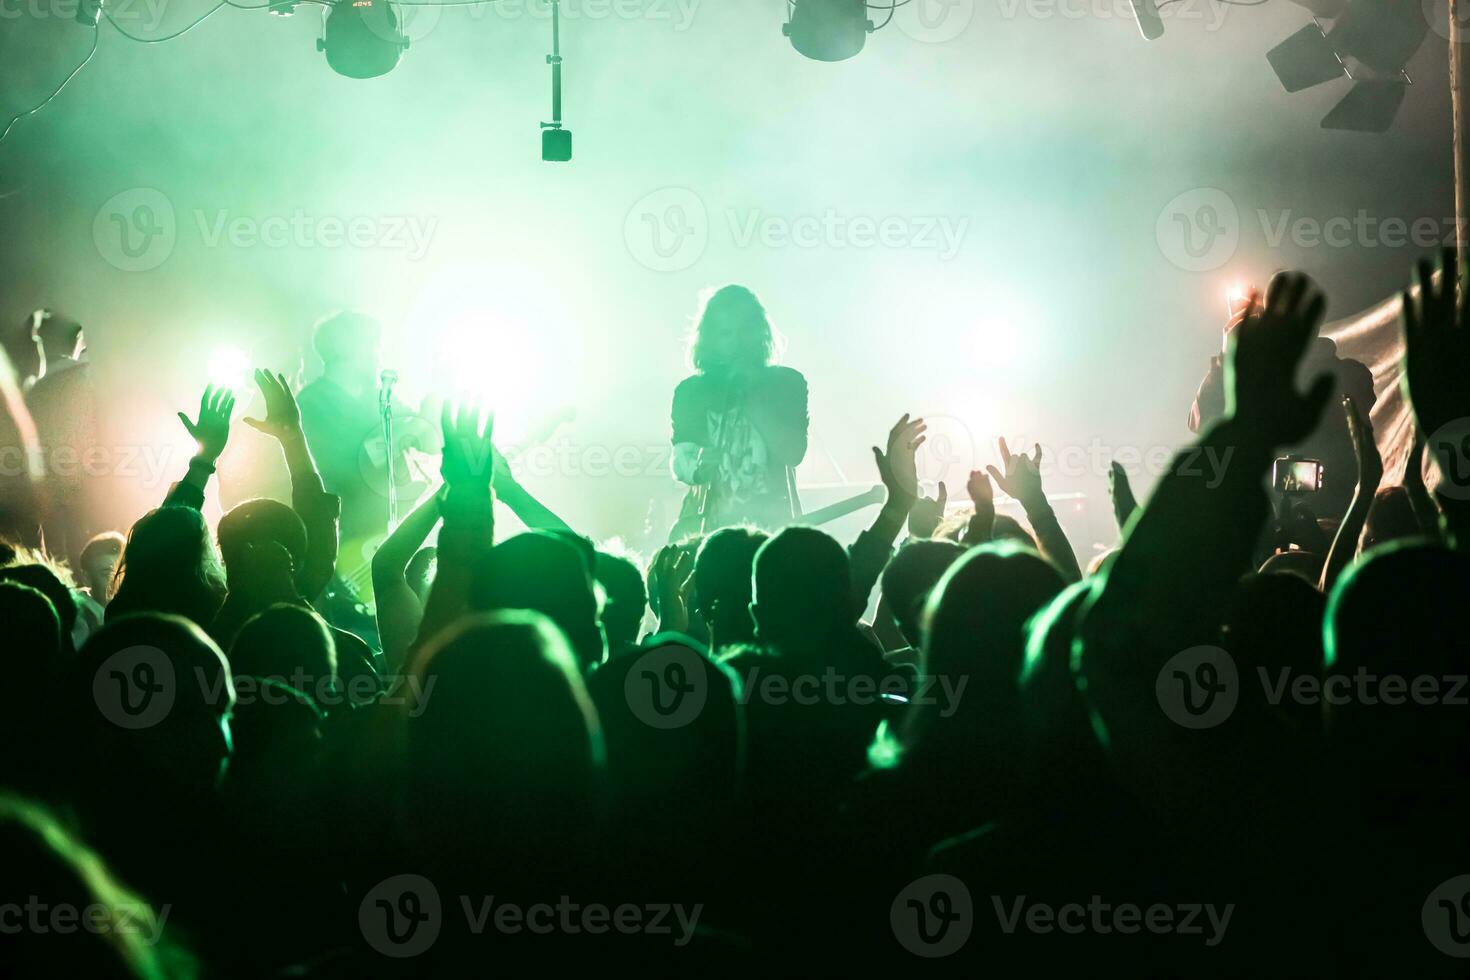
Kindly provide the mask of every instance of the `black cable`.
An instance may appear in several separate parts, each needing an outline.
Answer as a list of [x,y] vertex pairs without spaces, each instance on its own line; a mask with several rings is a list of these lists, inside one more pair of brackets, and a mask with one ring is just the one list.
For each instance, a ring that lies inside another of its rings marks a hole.
[[91,61],[97,50],[100,38],[100,25],[94,25],[94,34],[91,48],[85,58],[72,70],[55,90],[40,103],[31,109],[13,116],[0,134],[0,142],[4,141],[14,127],[21,119],[26,118],[40,111],[56,99],[67,86],[86,65]]
[[135,42],[148,44],[161,43],[175,39],[189,32],[228,4],[228,0],[223,0],[192,22],[180,30],[172,34],[157,38],[145,38],[134,35],[123,29],[111,13],[104,0],[103,12],[109,22],[115,30],[124,37]]

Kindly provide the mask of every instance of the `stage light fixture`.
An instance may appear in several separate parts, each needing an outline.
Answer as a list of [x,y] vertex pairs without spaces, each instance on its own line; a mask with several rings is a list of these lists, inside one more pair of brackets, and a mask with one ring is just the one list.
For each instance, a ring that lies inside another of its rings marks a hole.
[[782,30],[797,52],[808,58],[826,62],[842,61],[855,56],[864,49],[867,34],[874,30],[874,25],[868,20],[866,0],[791,0],[789,18]]
[[1346,69],[1326,35],[1317,24],[1313,23],[1304,27],[1267,52],[1267,60],[1288,93],[1293,93],[1346,75]]
[[1322,120],[1322,128],[1348,131],[1381,133],[1389,129],[1404,99],[1408,83],[1403,78],[1365,78],[1356,82],[1347,94]]
[[402,30],[402,21],[396,6],[388,0],[334,0],[325,22],[324,35],[317,43],[318,50],[325,52],[329,67],[347,77],[363,79],[381,76],[396,67],[410,43]]
[[1295,92],[1345,76],[1353,83],[1346,96],[1322,119],[1322,129],[1380,133],[1390,128],[1412,80],[1404,69],[1427,35],[1428,24],[1414,0],[1350,0],[1340,11],[1331,29],[1324,31],[1317,18],[1268,52],[1267,59],[1287,92]]

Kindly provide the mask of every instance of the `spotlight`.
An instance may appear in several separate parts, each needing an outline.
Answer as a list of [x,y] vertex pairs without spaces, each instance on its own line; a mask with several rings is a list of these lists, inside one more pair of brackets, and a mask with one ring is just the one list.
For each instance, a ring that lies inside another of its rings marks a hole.
[[326,20],[323,37],[316,42],[318,50],[325,52],[329,67],[347,77],[362,79],[381,76],[396,67],[409,45],[409,39],[403,34],[401,19],[395,6],[388,0],[334,0]]
[[[1427,35],[1428,24],[1413,0],[1352,0],[1340,9],[1329,32],[1315,20],[1273,48],[1266,57],[1287,92],[1296,92],[1346,75],[1354,84],[1345,97],[1322,119],[1322,128],[1362,132],[1385,132],[1391,125],[1411,81],[1404,69]],[[1303,4],[1317,10],[1317,0]],[[1322,0],[1324,10],[1330,7]]]
[[249,356],[238,347],[227,346],[216,349],[210,356],[207,367],[206,374],[209,383],[217,387],[229,388],[237,392],[242,391],[250,381],[251,367]]
[[867,17],[866,0],[791,0],[790,20],[783,26],[783,32],[798,53],[814,60],[829,62],[841,61],[855,56],[863,50],[867,34],[875,29]]

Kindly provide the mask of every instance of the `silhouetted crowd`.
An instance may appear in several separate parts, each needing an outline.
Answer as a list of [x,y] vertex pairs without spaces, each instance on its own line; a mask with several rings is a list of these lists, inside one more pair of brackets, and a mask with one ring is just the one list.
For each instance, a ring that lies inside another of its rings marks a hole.
[[[1387,479],[1366,411],[1325,376],[1298,378],[1323,318],[1324,300],[1303,275],[1281,274],[1233,320],[1219,370],[1223,404],[1142,502],[1115,465],[1111,483],[1120,544],[1096,561],[1080,564],[1043,490],[1041,453],[1000,449],[999,465],[969,474],[965,509],[922,495],[916,465],[926,425],[904,415],[873,454],[886,497],[870,526],[851,542],[812,527],[728,527],[671,544],[645,562],[582,537],[518,483],[475,404],[444,408],[442,485],[406,514],[372,556],[373,628],[355,629],[323,604],[338,565],[340,500],[323,486],[286,376],[256,371],[265,417],[243,420],[278,443],[291,476],[290,500],[250,499],[208,524],[204,497],[234,427],[235,395],[211,387],[183,423],[199,449],[156,508],[59,561],[26,536],[56,486],[34,472],[7,480],[0,506],[14,536],[0,547],[0,635],[10,673],[0,740],[0,973],[76,977],[513,975],[571,967],[888,973],[957,968],[972,976],[1044,975],[1067,968],[1125,975],[1310,974],[1462,975],[1470,952],[1470,855],[1466,855],[1470,656],[1459,614],[1470,598],[1470,333],[1450,256],[1421,266],[1403,301],[1406,387],[1419,437],[1402,477]],[[1318,520],[1308,494],[1272,491],[1272,462],[1330,417],[1351,435],[1356,487],[1340,520]],[[0,435],[22,446],[40,400],[5,366]],[[531,529],[497,535],[497,500]],[[1026,521],[996,514],[1007,497]]]

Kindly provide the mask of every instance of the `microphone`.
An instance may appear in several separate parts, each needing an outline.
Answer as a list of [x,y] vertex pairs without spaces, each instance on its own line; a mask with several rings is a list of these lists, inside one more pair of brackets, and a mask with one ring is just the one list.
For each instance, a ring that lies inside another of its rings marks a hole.
[[1144,38],[1151,41],[1164,35],[1164,25],[1160,16],[1156,0],[1130,0],[1132,8]]
[[381,372],[380,379],[379,401],[380,409],[386,414],[391,414],[392,387],[399,381],[398,373],[390,369],[386,369]]

